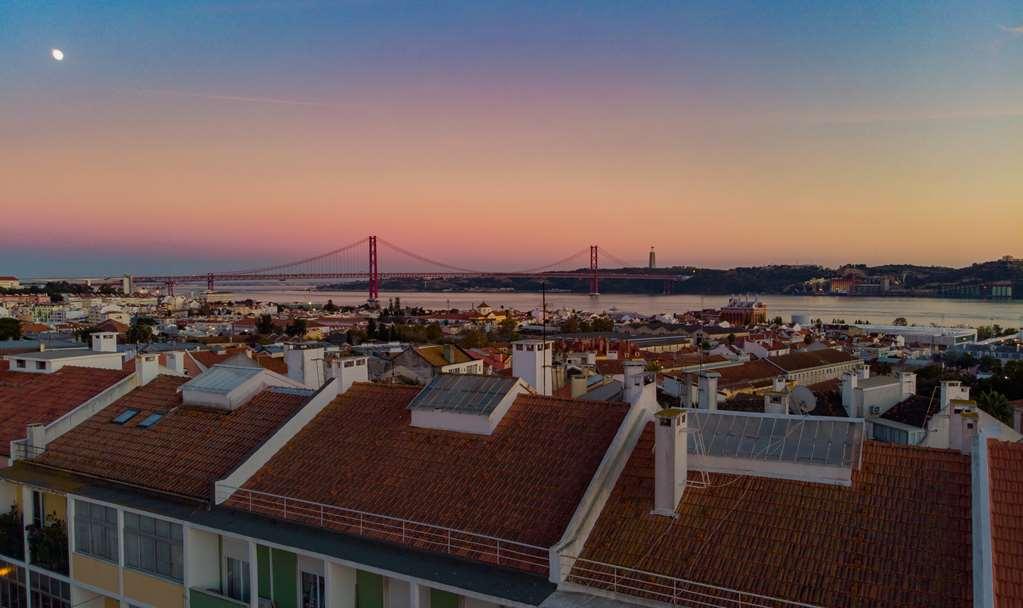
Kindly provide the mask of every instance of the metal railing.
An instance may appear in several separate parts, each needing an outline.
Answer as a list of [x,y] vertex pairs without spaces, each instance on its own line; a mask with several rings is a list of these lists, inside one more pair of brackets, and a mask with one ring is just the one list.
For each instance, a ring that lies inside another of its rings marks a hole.
[[445,553],[493,564],[547,575],[550,567],[550,552],[547,548],[451,528],[267,493],[217,484],[216,489],[231,494],[224,504],[233,508],[248,511],[302,524],[315,526],[339,532],[380,539],[430,551]]
[[816,606],[772,597],[668,576],[576,557],[563,556],[563,563],[567,565],[567,582],[634,597],[657,601],[676,606],[716,608],[817,608]]

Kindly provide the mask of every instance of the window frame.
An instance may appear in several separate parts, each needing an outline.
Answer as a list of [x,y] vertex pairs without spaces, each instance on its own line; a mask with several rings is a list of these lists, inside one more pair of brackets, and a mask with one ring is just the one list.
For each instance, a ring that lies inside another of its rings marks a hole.
[[[182,525],[169,520],[157,518],[131,511],[124,511],[123,534],[124,567],[145,574],[183,584],[184,564],[184,530]],[[161,553],[165,553],[167,560],[167,572],[160,568]]]
[[[115,564],[119,563],[120,535],[117,509],[103,505],[75,498],[74,503],[74,519],[73,523],[75,527],[74,552],[92,558],[110,562]],[[110,553],[109,555],[95,549],[97,543],[96,534],[100,534],[101,542],[105,542]],[[82,548],[83,539],[87,539],[88,547]],[[96,517],[96,511],[102,514],[101,518]],[[88,516],[82,516],[87,510]]]

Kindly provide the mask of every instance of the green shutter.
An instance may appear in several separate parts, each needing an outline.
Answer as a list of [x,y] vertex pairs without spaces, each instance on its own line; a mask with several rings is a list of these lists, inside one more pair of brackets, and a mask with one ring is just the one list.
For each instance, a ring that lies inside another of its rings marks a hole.
[[257,545],[257,564],[259,580],[258,581],[258,597],[272,600],[271,591],[271,579],[270,550],[267,546]]
[[430,589],[430,608],[458,608],[459,604],[459,596],[455,594],[446,591],[435,589]]
[[277,549],[272,549],[273,600],[277,608],[297,608],[298,589],[297,584],[297,556],[293,553]]
[[380,575],[358,570],[356,578],[356,608],[383,608],[384,604],[383,587],[383,579]]

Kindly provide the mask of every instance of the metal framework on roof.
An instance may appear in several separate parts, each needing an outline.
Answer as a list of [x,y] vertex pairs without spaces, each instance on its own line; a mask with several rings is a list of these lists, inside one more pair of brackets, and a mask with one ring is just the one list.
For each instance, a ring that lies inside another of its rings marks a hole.
[[518,379],[492,376],[441,374],[424,387],[408,405],[408,410],[441,410],[466,414],[489,415],[517,384]]
[[692,409],[688,411],[689,428],[701,433],[702,446],[693,441],[688,443],[688,453],[703,456],[733,458],[769,462],[789,463],[844,468],[859,467],[863,437],[863,420],[833,417],[780,415],[743,412],[708,411]]
[[239,366],[218,364],[183,385],[181,389],[187,389],[220,394],[228,394],[239,386],[253,377],[262,373],[263,369],[259,367]]

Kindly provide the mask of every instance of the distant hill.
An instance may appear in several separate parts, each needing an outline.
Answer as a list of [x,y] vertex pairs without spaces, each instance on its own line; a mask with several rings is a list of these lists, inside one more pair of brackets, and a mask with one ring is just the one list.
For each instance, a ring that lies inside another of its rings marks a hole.
[[[815,265],[774,265],[720,269],[689,267],[666,267],[655,270],[659,274],[677,275],[681,280],[670,282],[670,294],[781,294],[802,295],[826,293],[829,280],[844,277],[854,277],[863,282],[876,281],[885,276],[891,284],[891,292],[870,295],[937,296],[954,294],[967,295],[973,287],[1008,281],[1012,285],[1014,298],[1023,298],[1023,260],[998,260],[977,263],[961,268],[899,264],[872,266],[853,264],[832,268]],[[537,291],[540,287],[538,279],[472,278],[464,279],[422,280],[418,279],[386,280],[383,289],[441,291],[486,290]],[[601,293],[625,293],[658,294],[665,292],[665,282],[616,279],[600,279]],[[547,289],[584,293],[589,289],[588,282],[583,280],[551,278],[547,280]],[[320,289],[364,289],[365,282],[324,285]],[[647,268],[614,269],[620,273],[645,273]]]

